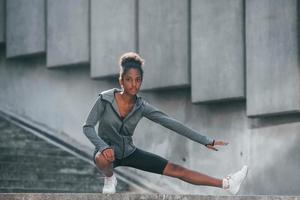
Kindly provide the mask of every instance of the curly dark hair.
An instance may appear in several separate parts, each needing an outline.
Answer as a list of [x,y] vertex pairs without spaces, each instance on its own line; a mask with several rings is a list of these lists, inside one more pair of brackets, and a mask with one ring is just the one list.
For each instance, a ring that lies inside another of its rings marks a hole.
[[124,74],[126,74],[127,73],[129,69],[134,68],[134,69],[138,69],[141,75],[142,80],[143,78],[143,74],[144,72],[142,68],[145,62],[140,55],[134,52],[128,52],[121,55],[121,56],[119,60],[120,73],[119,74],[119,79],[122,79]]

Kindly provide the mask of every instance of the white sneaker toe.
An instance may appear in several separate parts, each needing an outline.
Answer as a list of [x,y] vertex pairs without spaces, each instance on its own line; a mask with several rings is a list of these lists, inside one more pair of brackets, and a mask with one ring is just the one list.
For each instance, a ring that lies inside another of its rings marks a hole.
[[247,166],[243,166],[243,168],[239,171],[231,175],[226,177],[228,185],[227,186],[225,189],[232,194],[237,194],[239,190],[241,185],[245,179],[247,175],[248,169],[248,167]]
[[112,194],[116,193],[117,180],[114,174],[112,177],[105,177],[104,181],[104,185],[102,191],[103,194]]

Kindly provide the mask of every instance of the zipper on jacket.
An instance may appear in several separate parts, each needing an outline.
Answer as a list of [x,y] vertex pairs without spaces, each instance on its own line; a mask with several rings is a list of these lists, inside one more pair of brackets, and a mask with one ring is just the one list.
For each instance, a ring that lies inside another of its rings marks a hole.
[[123,119],[121,118],[119,114],[114,108],[111,102],[110,102],[106,100],[104,101],[107,101],[109,103],[112,109],[117,116],[122,122],[122,124],[119,130],[119,133],[122,138],[122,142],[123,146],[122,151],[122,155],[121,159],[125,158],[124,157],[125,151],[125,141],[124,137],[121,132],[123,128],[125,121],[125,119],[126,121],[128,117],[132,115],[137,111],[140,106],[140,105],[137,107],[135,109],[132,113],[130,113]]
[[123,120],[122,123],[122,124],[119,131],[120,136],[121,134],[123,147],[122,150],[122,155],[121,159],[125,158],[124,157],[125,151],[125,143],[124,139],[125,141],[123,134],[122,136],[122,131],[124,124]]
[[123,159],[125,152],[125,145],[124,136],[122,135],[122,131],[124,124],[124,119],[122,119],[117,111],[113,108],[112,104],[110,104],[112,108],[112,109],[120,120],[121,122],[122,120],[122,122],[121,126],[119,130],[119,134],[122,138],[122,142],[123,146],[122,151],[122,155],[121,159]]

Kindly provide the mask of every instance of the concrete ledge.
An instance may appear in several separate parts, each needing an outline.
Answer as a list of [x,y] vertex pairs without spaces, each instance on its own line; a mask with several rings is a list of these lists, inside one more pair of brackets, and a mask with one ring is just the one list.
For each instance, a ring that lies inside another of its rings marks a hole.
[[47,1],[47,67],[58,67],[73,66],[77,64],[84,64],[89,63],[89,2],[84,0],[63,0],[58,1]]
[[40,54],[45,53],[46,48],[45,45],[45,1],[37,0],[23,1],[15,0],[6,1],[6,51],[6,55],[8,58]]
[[5,42],[5,19],[6,21],[5,10],[6,4],[4,3],[7,3],[3,0],[0,0],[0,44]]
[[138,22],[138,38],[139,42],[138,46],[139,52],[146,61],[144,69],[145,73],[142,89],[151,90],[165,88],[176,88],[190,86],[190,80],[189,47],[189,1],[185,0],[177,0],[159,1],[159,4],[157,1],[143,0],[138,3],[138,12],[139,17]]
[[60,199],[67,200],[101,200],[120,200],[118,199],[135,200],[139,199],[148,200],[160,199],[169,200],[194,200],[198,199],[205,200],[299,200],[300,196],[213,196],[191,195],[164,194],[139,194],[121,193],[110,195],[91,193],[48,193],[44,194],[40,193],[2,193],[0,196],[0,200],[8,199],[13,200],[42,200],[40,199],[47,200],[62,200]]

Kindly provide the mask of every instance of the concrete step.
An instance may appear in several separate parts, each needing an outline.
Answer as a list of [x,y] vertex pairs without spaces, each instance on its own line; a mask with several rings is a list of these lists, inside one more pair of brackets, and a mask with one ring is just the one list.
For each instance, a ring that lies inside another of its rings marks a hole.
[[7,147],[5,148],[11,147],[26,148],[38,149],[47,148],[45,149],[58,148],[44,141],[34,141],[26,139],[23,140],[14,140],[16,141],[8,140],[3,140],[0,144],[0,148],[3,147]]
[[[41,188],[30,188],[30,190],[27,188],[19,188],[11,187],[13,188],[1,187],[0,185],[0,195],[1,197],[1,193],[28,193],[28,191],[32,193],[69,193],[71,192],[67,189],[57,189]],[[76,191],[72,192],[75,193],[76,193]],[[80,193],[79,190],[78,193]],[[96,192],[98,192],[97,190]]]
[[[22,142],[23,143],[40,143],[50,145],[45,141],[44,141],[37,137],[33,137],[31,138],[26,136],[16,135],[10,135],[12,136],[5,134],[0,137],[1,141],[7,141],[8,142],[14,144],[18,144]],[[4,142],[3,143],[7,143],[5,142]],[[23,135],[25,135],[24,133]],[[1,144],[3,142],[0,143]],[[51,146],[53,146],[52,144]]]
[[65,182],[51,181],[44,181],[46,180],[40,181],[19,180],[0,180],[0,186],[6,188],[20,188],[29,189],[33,188],[38,189],[44,189],[46,188],[54,190],[60,189],[63,190],[69,190],[70,192],[79,191],[83,192],[86,191],[100,191],[102,183],[100,181],[98,182],[94,181],[90,183],[91,182],[69,182],[63,181]]
[[44,163],[48,162],[55,163],[62,165],[69,165],[71,166],[79,164],[85,164],[83,161],[71,155],[69,156],[60,156],[40,155],[35,155],[37,156],[31,155],[32,156],[26,155],[18,156],[12,156],[3,154],[1,155],[0,153],[0,162],[18,162],[23,164],[24,163],[33,163],[37,164]]
[[144,194],[122,193],[118,193],[111,195],[104,194],[78,193],[70,193],[66,194],[56,193],[49,193],[45,194],[41,193],[19,193],[17,194],[0,194],[0,200],[7,200],[5,199],[14,200],[42,200],[46,199],[57,200],[117,200],[121,199],[132,200],[137,200],[141,199],[146,200],[300,200],[300,196],[212,196],[194,195],[190,195],[182,194],[184,195],[176,194]]
[[67,172],[76,174],[80,174],[97,173],[98,170],[93,166],[84,163],[76,165],[68,164],[69,165],[58,163],[60,162],[54,163],[23,163],[21,164],[17,162],[0,162],[0,169],[1,173],[15,172],[14,173],[25,171],[28,172],[36,172],[36,173],[40,172],[47,173],[48,171],[57,173],[62,172],[66,173]]
[[33,135],[29,132],[25,130],[24,130],[17,126],[13,124],[10,124],[10,125],[0,128],[0,138],[10,137],[13,138],[34,138],[38,136]]
[[3,164],[22,165],[22,167],[30,166],[31,167],[47,167],[49,166],[54,169],[57,166],[65,168],[72,168],[81,169],[85,167],[95,167],[95,166],[85,162],[80,159],[76,158],[71,159],[67,158],[66,160],[63,159],[59,160],[49,159],[48,162],[46,158],[41,159],[37,158],[34,158],[30,163],[30,160],[26,160],[26,158],[20,157],[21,160],[24,160],[24,163],[23,161],[19,162],[19,161],[13,158],[10,159],[15,160],[17,161],[8,161],[0,160],[0,166]]
[[103,177],[99,174],[100,175],[88,174],[82,174],[62,173],[50,173],[52,172],[46,173],[34,173],[24,172],[21,172],[17,173],[1,173],[0,176],[0,180],[18,180],[39,181],[50,181],[65,182],[63,181],[70,182],[88,182],[86,181],[95,182],[99,182],[103,183]]
[[12,130],[0,129],[0,138],[2,141],[5,140],[10,140],[27,139],[35,140],[39,140],[41,139],[31,133],[25,132],[26,131],[19,129],[15,129],[14,127],[14,130]]
[[[0,147],[0,155],[19,156],[32,156],[37,155],[37,149],[35,149],[29,146],[30,147],[25,148],[15,147]],[[58,148],[54,148],[48,149],[42,148],[44,149],[38,149],[38,155],[45,156],[49,155],[50,156],[70,156],[71,154]]]

